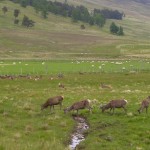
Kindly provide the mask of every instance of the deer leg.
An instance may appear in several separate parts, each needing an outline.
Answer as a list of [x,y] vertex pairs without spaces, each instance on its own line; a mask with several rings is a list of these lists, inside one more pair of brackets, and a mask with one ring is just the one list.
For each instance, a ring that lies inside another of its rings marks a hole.
[[89,106],[88,109],[90,113],[92,109],[92,108]]
[[50,112],[53,111],[51,110],[52,106],[50,106]]
[[141,110],[142,113],[144,109],[144,108],[142,105]]
[[77,110],[77,115],[78,113],[78,108]]
[[141,106],[138,110],[138,111],[140,115],[141,111],[142,107]]
[[147,114],[148,107],[146,107],[146,112]]
[[136,110],[139,112],[140,115],[140,109]]
[[114,115],[114,110],[115,108],[113,106],[112,110],[113,108],[113,113]]
[[60,103],[60,111],[62,107],[62,103]]
[[127,112],[126,108],[123,106],[124,111]]

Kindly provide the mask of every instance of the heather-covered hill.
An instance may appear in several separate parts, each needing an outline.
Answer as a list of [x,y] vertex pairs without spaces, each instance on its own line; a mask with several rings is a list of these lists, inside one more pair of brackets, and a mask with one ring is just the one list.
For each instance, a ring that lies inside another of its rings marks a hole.
[[[28,5],[25,9],[18,4],[13,3],[8,0],[0,1],[0,57],[2,59],[82,59],[104,59],[113,58],[144,57],[150,57],[150,45],[149,43],[150,33],[149,4],[145,5],[138,2],[131,1],[103,0],[95,0],[91,1],[87,0],[83,1],[71,0],[66,2],[69,4],[79,5],[83,5],[89,9],[89,11],[95,8],[99,9],[103,8],[107,8],[120,11],[125,13],[125,17],[121,20],[114,20],[110,19],[106,20],[106,23],[103,28],[96,26],[91,26],[88,24],[84,23],[85,27],[85,29],[81,29],[80,27],[83,23],[79,21],[77,22],[72,22],[71,18],[52,14],[53,13],[48,13],[48,17],[49,18],[45,19],[41,17],[40,13],[36,13],[33,7],[29,6]],[[125,35],[123,36],[117,36],[110,33],[109,29],[110,25],[113,21],[119,26],[123,27]],[[35,26],[30,28],[23,27],[21,24],[24,14],[34,21],[35,21]],[[14,23],[14,9],[19,9],[20,13],[18,18],[20,22],[17,26]],[[4,6],[8,6],[8,12],[5,14],[1,11]]]

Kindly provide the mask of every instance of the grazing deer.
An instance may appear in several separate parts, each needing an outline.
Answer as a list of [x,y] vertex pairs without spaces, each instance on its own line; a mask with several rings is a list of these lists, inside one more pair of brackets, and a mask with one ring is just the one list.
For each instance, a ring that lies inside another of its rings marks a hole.
[[62,106],[62,102],[64,98],[63,96],[57,96],[55,97],[50,98],[41,106],[41,110],[46,109],[49,105],[50,107],[50,112],[53,106],[53,111],[54,109],[54,105],[60,105],[60,110]]
[[113,115],[114,113],[114,109],[117,108],[123,108],[126,113],[126,109],[125,106],[127,102],[127,100],[123,99],[121,100],[112,100],[107,104],[99,107],[102,109],[102,113],[103,112],[108,109],[110,109],[110,112],[113,108]]
[[139,115],[142,111],[143,112],[144,109],[146,109],[146,113],[147,113],[150,101],[150,96],[149,96],[141,102],[141,105],[139,109],[138,108]]
[[103,83],[101,83],[100,86],[101,88],[112,89],[112,86],[111,85],[107,85]]
[[81,109],[85,109],[85,108],[89,109],[90,112],[91,110],[91,109],[90,105],[89,100],[83,100],[75,103],[71,106],[65,109],[64,108],[64,113],[68,113],[67,112],[76,110],[77,112],[78,115],[78,110]]
[[60,83],[59,82],[58,87],[62,88],[66,88],[65,87],[63,84]]

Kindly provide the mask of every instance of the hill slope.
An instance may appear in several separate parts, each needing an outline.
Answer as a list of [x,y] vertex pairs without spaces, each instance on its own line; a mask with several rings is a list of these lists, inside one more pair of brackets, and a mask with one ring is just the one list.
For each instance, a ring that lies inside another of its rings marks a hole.
[[[112,20],[108,20],[104,28],[99,28],[95,26],[92,27],[86,24],[85,23],[86,29],[84,30],[80,29],[81,22],[73,23],[70,18],[65,18],[49,14],[48,19],[41,18],[40,14],[36,14],[32,7],[23,8],[18,5],[13,3],[9,1],[2,1],[0,4],[0,11],[3,6],[7,6],[9,11],[4,15],[1,10],[0,15],[0,55],[1,59],[94,59],[123,57],[134,56],[142,57],[144,56],[149,57],[150,52],[149,51],[150,47],[148,38],[150,37],[150,20],[143,24],[143,20],[135,18],[134,19],[134,15],[127,15],[123,21],[115,21],[119,25],[124,26],[125,36],[123,37],[116,36],[109,33],[109,26]],[[26,15],[30,18],[36,22],[35,27],[28,29],[21,26],[21,21],[24,15]],[[108,1],[89,1],[89,2],[93,4],[88,5],[88,1],[84,1],[85,6],[93,8],[95,7],[104,6]],[[19,16],[20,24],[15,26],[13,22],[14,20],[13,12],[16,8],[20,9],[21,13]],[[114,4],[115,8],[120,4]],[[145,18],[149,16],[145,16]]]

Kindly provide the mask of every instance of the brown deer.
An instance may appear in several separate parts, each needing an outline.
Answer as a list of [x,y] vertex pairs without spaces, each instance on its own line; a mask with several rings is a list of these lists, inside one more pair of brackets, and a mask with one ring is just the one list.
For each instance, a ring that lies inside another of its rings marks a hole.
[[112,89],[112,86],[111,85],[107,85],[103,83],[101,83],[100,86],[102,88],[108,89]]
[[139,115],[142,111],[143,112],[144,109],[146,109],[146,114],[148,111],[148,109],[150,101],[150,96],[149,96],[141,102],[141,105],[139,109],[138,108]]
[[66,88],[65,87],[63,84],[60,83],[59,82],[58,87],[62,88]]
[[42,103],[41,110],[45,109],[49,106],[50,106],[50,110],[51,112],[52,106],[54,111],[54,105],[60,105],[60,110],[62,106],[62,102],[64,98],[63,96],[55,96],[57,97],[52,97],[47,100],[43,105]]
[[91,109],[90,105],[89,100],[83,100],[75,103],[71,106],[65,109],[64,108],[64,113],[68,113],[67,112],[76,110],[77,112],[78,115],[78,110],[81,109],[85,109],[85,108],[89,109],[90,112],[91,110]]
[[126,108],[125,107],[127,103],[127,100],[123,99],[119,100],[112,100],[107,104],[99,107],[102,109],[102,113],[103,112],[108,109],[110,109],[110,112],[113,108],[113,115],[114,113],[114,109],[117,108],[123,108],[126,113]]

